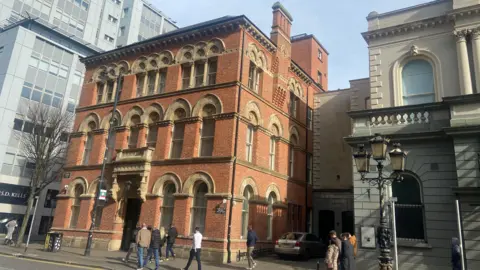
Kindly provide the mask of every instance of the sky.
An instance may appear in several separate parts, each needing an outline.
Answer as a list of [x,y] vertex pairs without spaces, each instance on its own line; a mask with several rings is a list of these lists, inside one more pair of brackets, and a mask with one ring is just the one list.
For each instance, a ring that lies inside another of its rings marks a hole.
[[[279,0],[293,16],[292,35],[306,33],[315,35],[329,53],[328,89],[333,90],[349,87],[349,80],[358,79],[368,77],[368,47],[360,33],[367,31],[367,24],[366,17],[372,11],[382,13],[432,1],[430,0]],[[271,7],[276,0],[150,0],[154,5],[175,21],[179,27],[183,27],[228,15],[245,15],[268,36],[270,35],[272,20],[272,12]]]

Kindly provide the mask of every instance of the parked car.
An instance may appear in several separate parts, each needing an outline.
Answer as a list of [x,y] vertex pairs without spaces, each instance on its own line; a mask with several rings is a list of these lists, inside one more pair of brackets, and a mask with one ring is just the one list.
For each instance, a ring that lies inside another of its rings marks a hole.
[[312,234],[303,232],[289,232],[281,236],[276,242],[274,251],[277,255],[281,257],[290,256],[295,256],[305,258],[307,259],[311,257],[322,256],[325,254],[325,246],[319,238]]

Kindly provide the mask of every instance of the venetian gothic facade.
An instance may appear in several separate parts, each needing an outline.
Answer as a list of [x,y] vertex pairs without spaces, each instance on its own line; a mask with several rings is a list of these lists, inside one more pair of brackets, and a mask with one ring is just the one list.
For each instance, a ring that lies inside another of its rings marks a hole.
[[[140,221],[156,227],[174,224],[180,232],[176,247],[178,254],[189,250],[191,243],[190,236],[194,227],[199,226],[204,236],[205,258],[225,262],[229,245],[233,256],[240,250],[245,250],[246,225],[252,224],[259,235],[261,247],[271,247],[276,239],[285,232],[310,230],[311,216],[312,140],[312,110],[314,93],[321,91],[321,85],[292,60],[292,43],[296,42],[290,39],[291,14],[279,3],[273,5],[273,22],[271,36],[267,37],[246,16],[225,17],[184,28],[135,44],[84,59],[87,71],[70,143],[66,173],[61,185],[66,187],[58,199],[57,209],[52,230],[63,232],[67,245],[81,247],[85,246],[103,159],[107,160],[104,188],[109,191],[104,208],[98,208],[94,234],[94,247],[117,250],[128,246],[132,231]],[[117,110],[113,112],[113,100],[119,95]],[[320,60],[315,56],[301,56],[305,59]],[[111,124],[114,130],[108,139],[108,130]],[[328,54],[323,50],[325,62]]]

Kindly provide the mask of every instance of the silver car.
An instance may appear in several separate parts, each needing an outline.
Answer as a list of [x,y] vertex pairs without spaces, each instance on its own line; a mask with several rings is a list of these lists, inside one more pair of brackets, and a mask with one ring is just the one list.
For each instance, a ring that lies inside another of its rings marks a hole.
[[311,257],[322,256],[325,254],[325,246],[319,238],[312,234],[303,232],[290,232],[283,235],[276,241],[275,248],[275,252],[278,256],[282,257],[289,256],[297,256],[302,257],[307,259]]

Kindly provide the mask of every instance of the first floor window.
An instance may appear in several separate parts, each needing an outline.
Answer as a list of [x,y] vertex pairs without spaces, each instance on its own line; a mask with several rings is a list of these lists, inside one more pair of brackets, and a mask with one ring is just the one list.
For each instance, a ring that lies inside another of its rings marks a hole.
[[172,183],[168,183],[165,187],[163,193],[164,194],[162,206],[161,211],[161,217],[160,226],[162,227],[169,228],[170,224],[172,224],[173,219],[174,207],[175,199],[174,194],[176,190],[175,186],[176,185]]
[[171,149],[170,158],[180,158],[182,153],[183,146],[184,136],[185,125],[182,123],[176,123],[173,128],[172,145]]
[[83,186],[79,184],[77,184],[74,188],[73,194],[74,196],[71,208],[70,228],[76,228],[80,211],[80,197],[84,192]]
[[246,146],[246,159],[248,162],[252,162],[253,144],[254,130],[252,125],[250,125],[247,127]]
[[203,121],[201,133],[201,135],[200,156],[212,156],[213,152],[214,139],[215,127],[215,120],[211,119],[205,119]]
[[402,174],[403,180],[400,182],[394,182],[392,185],[392,195],[397,198],[397,202],[395,205],[396,222],[397,232],[397,237],[403,239],[425,241],[424,224],[424,207],[423,203],[420,183],[417,177],[411,174]]
[[273,192],[271,192],[268,197],[267,216],[268,217],[267,224],[267,239],[270,240],[272,239],[273,235],[273,219],[274,215],[273,206],[277,199],[276,194]]
[[202,233],[205,227],[205,223],[207,204],[206,194],[208,191],[208,186],[203,182],[199,182],[196,186],[193,200],[192,215],[191,232],[194,232],[195,227],[199,227]]
[[93,134],[89,133],[85,142],[85,144],[83,156],[82,161],[82,165],[88,165],[89,161],[89,159],[93,144]]
[[130,149],[137,148],[137,145],[139,133],[139,129],[135,127],[131,127],[130,132],[128,143],[128,148]]
[[276,139],[273,137],[271,137],[270,140],[270,161],[269,159],[270,166],[270,170],[275,170],[275,163],[276,145]]

